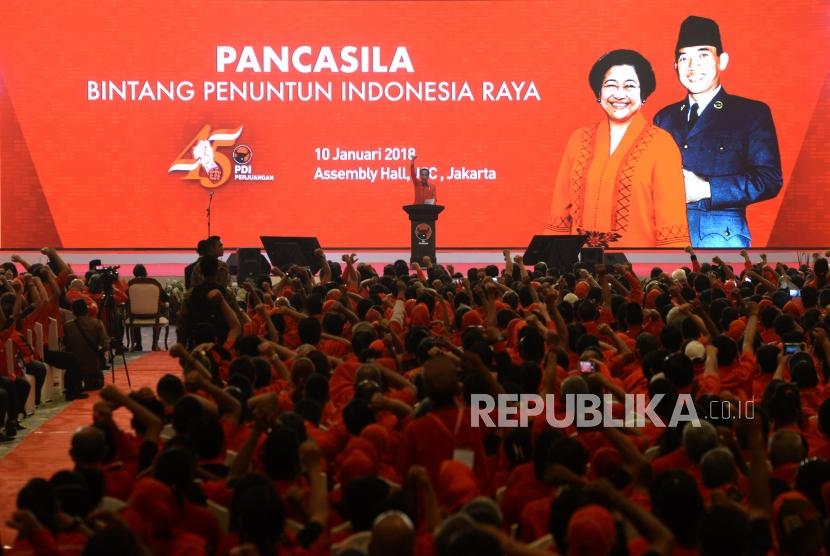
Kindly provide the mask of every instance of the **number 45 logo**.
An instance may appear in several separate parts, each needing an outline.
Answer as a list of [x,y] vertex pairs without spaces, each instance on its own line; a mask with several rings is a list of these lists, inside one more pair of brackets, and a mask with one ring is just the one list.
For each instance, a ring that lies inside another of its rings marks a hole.
[[225,129],[215,130],[212,134],[210,125],[205,125],[171,165],[168,172],[187,172],[181,179],[186,180],[198,180],[203,187],[210,189],[216,188],[227,182],[231,175],[231,161],[228,157],[217,150],[220,147],[228,147],[233,145],[242,133],[242,124],[237,130]]

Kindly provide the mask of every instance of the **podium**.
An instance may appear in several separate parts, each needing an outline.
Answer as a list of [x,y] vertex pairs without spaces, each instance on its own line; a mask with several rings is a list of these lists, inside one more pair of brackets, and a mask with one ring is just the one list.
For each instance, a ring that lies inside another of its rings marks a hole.
[[421,263],[423,257],[427,256],[436,263],[436,223],[439,215],[446,207],[439,205],[417,204],[402,206],[403,210],[408,214],[411,224],[411,252],[410,261]]

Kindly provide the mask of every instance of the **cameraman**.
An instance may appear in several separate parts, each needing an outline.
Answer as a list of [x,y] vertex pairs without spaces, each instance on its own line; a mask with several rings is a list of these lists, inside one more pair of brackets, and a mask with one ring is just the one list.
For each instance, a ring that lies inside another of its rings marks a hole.
[[[67,400],[76,398],[85,397],[80,394],[80,388],[70,388],[69,384],[79,385],[82,378],[86,390],[96,389],[103,385],[103,376],[100,369],[103,355],[110,342],[102,321],[89,315],[86,303],[79,298],[72,303],[72,309],[75,319],[64,326],[64,341],[67,352],[73,355],[78,363],[66,366],[67,374],[65,381],[67,388]],[[69,378],[70,368],[73,372],[77,372],[79,376]]]
[[112,292],[113,299],[116,305],[124,304],[127,300],[127,295],[123,288],[123,284],[118,280],[117,267],[98,268],[95,273],[90,276],[87,283],[88,294],[100,308],[101,302],[108,291]]

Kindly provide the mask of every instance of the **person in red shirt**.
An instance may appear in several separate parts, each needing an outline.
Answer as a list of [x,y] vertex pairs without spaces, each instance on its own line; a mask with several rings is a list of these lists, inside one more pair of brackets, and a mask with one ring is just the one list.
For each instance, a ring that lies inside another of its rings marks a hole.
[[205,506],[193,503],[189,497],[194,488],[198,489],[194,482],[194,476],[196,468],[196,458],[193,452],[182,446],[175,446],[166,450],[159,455],[154,464],[153,474],[155,478],[165,484],[170,488],[175,500],[175,513],[179,517],[181,527],[186,530],[201,537],[209,547],[218,547],[222,534],[218,520]]
[[32,479],[19,492],[17,500],[17,510],[8,524],[20,532],[11,549],[4,553],[13,556],[22,556],[28,554],[70,556],[80,555],[87,540],[87,534],[78,521],[60,511],[58,498],[52,485],[44,479]]
[[93,317],[97,317],[98,311],[98,306],[91,296],[84,292],[84,283],[79,279],[73,279],[66,292],[66,298],[70,304],[79,299],[83,300],[88,309],[88,314]]
[[206,543],[203,538],[186,530],[182,525],[180,516],[176,510],[176,503],[172,491],[161,482],[151,478],[143,478],[138,481],[121,516],[151,549],[154,554],[164,554],[174,556],[195,556],[207,554]]
[[427,414],[413,420],[404,428],[398,453],[397,468],[400,476],[406,476],[411,465],[421,465],[425,467],[435,485],[438,481],[440,466],[444,460],[455,459],[464,462],[473,469],[485,492],[489,484],[481,430],[471,426],[470,407],[458,404],[456,397],[459,392],[459,386],[455,366],[448,358],[438,357],[429,360],[425,365],[423,374],[425,391],[432,405],[432,409]]
[[410,173],[415,192],[415,199],[413,204],[437,204],[437,198],[436,187],[430,180],[430,172],[428,168],[421,168],[416,176],[415,167],[415,160],[418,156],[411,156]]

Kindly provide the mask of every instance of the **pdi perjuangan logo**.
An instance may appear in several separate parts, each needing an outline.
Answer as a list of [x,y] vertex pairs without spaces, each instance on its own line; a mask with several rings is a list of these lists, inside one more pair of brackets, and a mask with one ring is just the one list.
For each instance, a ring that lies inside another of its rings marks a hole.
[[[204,125],[169,168],[167,173],[184,172],[183,180],[196,180],[202,186],[208,189],[215,189],[228,182],[231,177],[236,181],[274,181],[273,174],[254,174],[252,168],[253,150],[249,145],[236,143],[243,131],[242,125],[235,129],[219,129],[211,131],[211,125]],[[227,150],[231,150],[231,158],[226,154]]]

